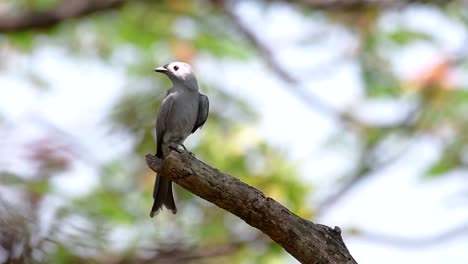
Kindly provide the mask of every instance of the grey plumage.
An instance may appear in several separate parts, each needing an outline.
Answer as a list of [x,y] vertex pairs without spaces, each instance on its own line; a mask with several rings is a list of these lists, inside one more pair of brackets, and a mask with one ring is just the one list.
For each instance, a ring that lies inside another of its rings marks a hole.
[[197,119],[194,127],[192,131],[193,134],[199,127],[203,126],[208,116],[209,108],[209,102],[208,97],[202,94],[200,94],[199,97],[199,107]]
[[[174,143],[182,145],[186,138],[204,124],[207,118],[209,110],[209,102],[207,96],[200,94],[197,81],[190,65],[182,62],[175,62],[156,68],[155,71],[163,73],[167,75],[173,83],[173,87],[169,89],[158,111],[156,125],[157,149],[156,156],[162,159],[170,153],[169,144]],[[167,178],[162,175],[157,175],[153,193],[154,202],[150,214],[151,218],[164,206],[175,214],[177,210],[173,197],[172,182]]]

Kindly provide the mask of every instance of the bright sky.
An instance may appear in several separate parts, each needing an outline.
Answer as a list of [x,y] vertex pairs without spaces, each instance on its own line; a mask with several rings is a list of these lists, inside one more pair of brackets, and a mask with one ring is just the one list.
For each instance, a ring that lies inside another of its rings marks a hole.
[[[69,195],[78,195],[86,192],[95,182],[95,176],[86,163],[105,160],[125,151],[129,144],[107,136],[101,122],[115,100],[122,93],[125,82],[125,72],[87,59],[70,58],[59,47],[43,47],[30,57],[11,55],[11,63],[6,71],[0,72],[0,110],[16,128],[10,134],[0,136],[0,168],[22,168],[19,163],[24,155],[17,147],[45,132],[39,116],[82,142],[82,150],[92,156],[91,160],[75,164],[73,171],[57,179],[56,185],[60,192]],[[464,179],[458,174],[431,181],[421,179],[420,174],[428,163],[437,157],[439,143],[429,138],[421,138],[404,155],[399,162],[354,190],[332,208],[318,221],[329,226],[357,227],[372,231],[412,238],[431,236],[467,221],[466,201],[458,195],[464,191]],[[221,61],[202,55],[195,65],[200,78],[220,83],[227,91],[247,99],[262,116],[257,132],[302,164],[301,173],[305,179],[320,186],[331,187],[335,179],[326,176],[349,170],[349,152],[344,155],[321,149],[321,145],[337,127],[322,114],[306,106],[288,92],[287,88],[258,59],[250,62]],[[251,2],[243,1],[239,11],[265,42],[272,43],[280,63],[304,82],[304,86],[335,107],[341,108],[358,102],[361,97],[361,83],[357,77],[358,69],[352,62],[334,66],[335,72],[309,77],[308,69],[320,66],[332,59],[330,51],[347,50],[350,38],[339,27],[327,27],[325,40],[319,47],[297,47],[293,42],[303,37],[302,29],[310,29],[311,35],[324,33],[324,22],[312,22],[291,8],[281,5],[266,12]],[[346,236],[347,246],[360,264],[421,263],[431,264],[450,263],[468,263],[468,236],[456,238],[430,247],[407,248],[369,242]],[[390,27],[398,19],[415,28],[421,28],[436,34],[438,46],[420,46],[402,51],[395,63],[401,76],[409,76],[412,70],[435,58],[437,49],[452,50],[459,48],[466,36],[465,30],[432,9],[422,8],[388,16],[381,22]],[[402,106],[389,104],[374,104],[366,107],[364,115],[369,118],[392,119]],[[51,84],[50,91],[43,93],[33,88],[19,73],[30,70],[41,76]],[[6,153],[13,154],[18,159],[7,159]]]

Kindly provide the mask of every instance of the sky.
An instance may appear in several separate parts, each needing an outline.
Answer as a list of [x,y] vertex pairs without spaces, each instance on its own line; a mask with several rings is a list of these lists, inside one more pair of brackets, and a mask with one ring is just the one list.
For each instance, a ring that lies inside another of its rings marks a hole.
[[[65,195],[84,195],[97,181],[89,163],[106,161],[128,150],[131,144],[116,137],[110,138],[102,123],[113,104],[127,88],[124,68],[111,68],[90,58],[70,58],[61,47],[43,46],[30,55],[9,54],[9,67],[0,74],[0,109],[13,129],[0,137],[0,168],[27,170],[20,164],[26,153],[19,147],[52,129],[58,133],[66,133],[82,144],[79,149],[90,158],[76,163],[71,171],[56,179],[55,188]],[[437,158],[440,142],[430,138],[419,138],[393,165],[354,189],[317,220],[323,224],[345,228],[354,227],[385,234],[413,238],[435,235],[468,220],[468,211],[464,209],[466,201],[460,194],[466,191],[463,176],[459,173],[433,180],[424,180],[420,176],[428,164]],[[301,175],[307,182],[332,190],[337,179],[329,176],[349,170],[351,152],[323,151],[323,144],[331,133],[343,128],[338,126],[322,113],[304,104],[288,91],[288,85],[275,77],[260,59],[255,58],[248,62],[216,59],[207,55],[201,55],[194,64],[200,78],[217,83],[227,91],[248,101],[261,116],[255,131],[300,164]],[[282,4],[266,11],[251,2],[243,1],[236,12],[242,12],[245,23],[251,26],[264,42],[270,43],[278,62],[296,76],[309,91],[338,109],[359,104],[363,94],[357,68],[351,60],[337,61],[336,54],[347,54],[352,47],[351,38],[340,27],[327,25],[324,21],[310,21],[295,10]],[[440,50],[458,50],[463,44],[467,36],[463,28],[432,9],[420,8],[407,10],[401,14],[390,14],[381,20],[382,27],[391,27],[396,20],[437,36],[437,46],[421,45],[400,51],[395,57],[394,66],[400,76],[410,77],[414,70],[435,59]],[[468,263],[467,236],[461,236],[430,246],[416,248],[379,243],[344,235],[345,241],[352,254],[360,264],[421,263],[433,264],[448,263]],[[357,110],[364,118],[378,122],[390,122],[401,113],[401,105],[378,101]],[[41,76],[51,85],[46,92],[34,88],[21,73],[28,71]],[[304,37],[303,28],[310,30],[310,36],[320,36],[320,44],[300,46],[294,43]],[[324,73],[319,70],[330,64],[331,70]],[[310,68],[317,68],[317,74],[310,74]],[[297,263],[292,259],[287,260],[291,263]],[[320,195],[311,199],[321,199]]]

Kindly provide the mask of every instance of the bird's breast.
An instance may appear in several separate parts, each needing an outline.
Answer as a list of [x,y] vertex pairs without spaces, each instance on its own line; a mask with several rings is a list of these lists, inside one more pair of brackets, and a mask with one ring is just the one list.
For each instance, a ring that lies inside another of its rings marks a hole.
[[171,112],[168,118],[166,125],[165,141],[167,140],[171,142],[182,143],[191,133],[196,121],[198,113],[198,95],[195,96],[191,94],[187,93],[181,93],[176,95],[171,108]]

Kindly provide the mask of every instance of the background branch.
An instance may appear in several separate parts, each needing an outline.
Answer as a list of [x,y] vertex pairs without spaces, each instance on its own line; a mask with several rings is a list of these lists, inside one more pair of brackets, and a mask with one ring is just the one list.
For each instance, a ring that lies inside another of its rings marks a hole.
[[339,111],[317,97],[309,93],[306,88],[301,86],[300,81],[281,66],[276,60],[272,50],[265,44],[246,26],[242,23],[241,18],[236,15],[232,10],[232,7],[226,3],[224,6],[224,10],[226,14],[231,20],[233,24],[238,30],[255,48],[260,56],[271,70],[275,74],[284,82],[288,84],[289,91],[308,106],[321,112],[326,114],[336,120],[344,122],[348,124],[359,124],[359,121],[354,119],[346,113]]
[[336,191],[325,197],[317,206],[316,210],[319,215],[325,213],[326,213],[327,209],[335,204],[345,197],[348,193],[361,184],[362,181],[369,178],[379,172],[384,170],[389,167],[403,155],[409,148],[411,144],[409,144],[401,150],[385,160],[372,166],[373,167],[369,166],[368,161],[370,154],[375,152],[371,148],[367,148],[361,155],[358,168],[352,173],[346,177],[346,181],[339,186]]
[[436,234],[423,237],[417,237],[413,238],[375,232],[371,231],[367,231],[356,228],[348,228],[345,232],[355,236],[357,238],[367,240],[374,243],[376,242],[378,243],[387,244],[395,246],[407,248],[410,247],[425,247],[429,246],[446,241],[455,237],[467,234],[468,232],[468,222]]
[[215,246],[211,245],[207,247],[197,248],[186,248],[177,246],[158,249],[148,249],[145,251],[155,251],[156,253],[151,257],[140,256],[122,259],[121,261],[111,263],[116,264],[148,264],[152,263],[165,264],[190,263],[201,259],[206,260],[210,258],[223,257],[233,254],[243,246],[247,241],[239,241],[235,240],[225,244]]
[[[0,13],[0,32],[12,32],[51,27],[63,21],[84,16],[98,12],[112,9],[121,6],[129,0],[82,0],[78,1],[72,0],[64,0],[55,6],[44,11],[39,11],[31,10],[12,15],[7,11]],[[446,4],[459,1],[453,0],[408,0],[404,1],[386,0],[377,1],[369,0],[269,0],[266,2],[280,1],[295,4],[299,4],[324,11],[343,10],[347,11],[364,9],[370,7],[386,8],[402,6],[413,3]],[[281,75],[281,69],[272,69]],[[211,0],[215,3],[221,2],[218,0]],[[287,74],[282,76],[287,78]],[[250,41],[254,40],[248,37]],[[273,63],[269,66],[275,66]]]
[[12,15],[4,13],[0,15],[0,32],[10,32],[19,31],[49,27],[57,24],[63,21],[87,15],[94,13],[119,7],[127,1],[125,0],[82,0],[78,1],[74,0],[64,0],[55,6],[45,11],[26,11]]
[[302,263],[320,264],[331,263],[341,264],[346,263],[356,263],[347,249],[341,237],[341,232],[338,227],[332,228],[302,219],[274,200],[253,187],[217,170],[198,160],[187,151],[171,151],[169,156],[163,160],[148,154],[146,158],[149,167],[156,172],[165,175],[184,188],[193,193],[240,217],[250,225],[259,229],[280,245],[293,256]]
[[458,2],[455,0],[376,0],[311,0],[270,0],[271,2],[276,1],[289,2],[287,3],[299,4],[313,8],[329,11],[343,11],[360,10],[372,7],[383,8],[393,8],[402,6],[410,4],[415,4],[419,3],[424,4],[447,4],[451,2]]

